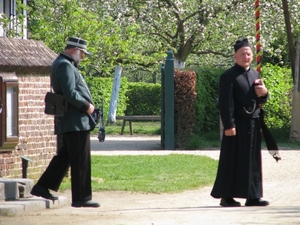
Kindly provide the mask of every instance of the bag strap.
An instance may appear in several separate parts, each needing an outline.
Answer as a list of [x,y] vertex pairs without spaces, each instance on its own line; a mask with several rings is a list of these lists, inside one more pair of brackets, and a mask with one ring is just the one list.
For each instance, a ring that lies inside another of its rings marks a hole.
[[51,72],[51,68],[50,70],[50,90],[51,94],[53,91],[54,93],[52,85]]

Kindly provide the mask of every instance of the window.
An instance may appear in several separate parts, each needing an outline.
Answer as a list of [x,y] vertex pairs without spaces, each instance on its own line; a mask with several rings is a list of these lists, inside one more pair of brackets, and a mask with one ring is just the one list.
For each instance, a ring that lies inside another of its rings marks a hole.
[[[19,9],[18,11],[18,7],[21,4],[25,6],[27,5],[27,0],[23,0],[17,3],[17,0],[0,0],[0,22],[1,22],[1,18],[5,17],[11,21],[8,24],[4,25],[3,23],[0,23],[0,36],[12,36],[7,33],[11,32],[14,33],[18,33],[18,35],[17,36],[22,38],[27,39],[27,13],[25,9],[26,8]],[[25,16],[25,19],[20,19],[19,16],[21,15]],[[16,37],[15,34],[14,37]]]
[[0,151],[6,151],[13,150],[18,143],[18,107],[18,79],[14,73],[0,73],[0,86],[1,90],[0,93],[0,97],[2,101],[3,106],[2,107],[2,112],[0,115],[0,124],[1,128],[0,141]]

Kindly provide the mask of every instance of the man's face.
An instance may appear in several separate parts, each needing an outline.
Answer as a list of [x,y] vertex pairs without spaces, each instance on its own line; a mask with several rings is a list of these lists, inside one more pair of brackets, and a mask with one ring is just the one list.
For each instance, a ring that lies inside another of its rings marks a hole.
[[75,62],[78,63],[82,60],[85,54],[81,49],[75,48],[74,47],[74,51],[72,55],[72,56]]
[[238,50],[234,55],[234,58],[237,64],[242,67],[244,68],[248,68],[250,66],[253,59],[253,55],[252,50],[250,47],[243,47],[239,49]]

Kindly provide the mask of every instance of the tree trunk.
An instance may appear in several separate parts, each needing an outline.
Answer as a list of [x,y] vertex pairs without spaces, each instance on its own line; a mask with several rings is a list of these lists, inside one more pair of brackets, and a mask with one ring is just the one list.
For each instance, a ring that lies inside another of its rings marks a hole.
[[288,6],[288,1],[286,0],[282,0],[283,10],[284,10],[284,14],[286,29],[287,37],[288,41],[289,53],[291,63],[292,73],[293,80],[295,81],[295,54],[293,40],[292,30],[290,20],[290,18]]
[[111,98],[109,107],[108,118],[108,123],[113,124],[111,123],[116,123],[116,118],[117,106],[118,98],[120,87],[121,80],[122,68],[120,65],[116,65],[116,66],[113,85]]
[[174,59],[174,68],[176,68],[180,70],[185,68],[185,62],[180,61],[176,59]]
[[290,140],[297,142],[300,142],[300,103],[299,80],[299,76],[300,52],[300,37],[298,37],[296,51],[295,64],[294,73],[295,71],[294,87],[292,99],[292,116],[291,125],[290,136]]

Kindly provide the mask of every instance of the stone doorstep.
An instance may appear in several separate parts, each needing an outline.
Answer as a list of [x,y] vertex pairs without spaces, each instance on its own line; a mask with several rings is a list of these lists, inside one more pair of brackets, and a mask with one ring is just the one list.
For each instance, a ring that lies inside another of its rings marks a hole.
[[54,201],[45,199],[40,197],[31,196],[30,192],[34,184],[34,180],[25,178],[0,178],[0,216],[11,216],[39,210],[53,208],[57,208],[68,204],[67,198],[63,196],[59,196],[59,199]]
[[[30,192],[34,184],[34,180],[25,178],[0,178],[0,200],[16,200],[22,198],[27,198],[31,197],[31,196]],[[3,189],[3,185],[4,183],[4,187]]]
[[42,197],[33,197],[25,199],[12,201],[8,201],[0,202],[0,216],[13,216],[23,214],[27,212],[32,212],[41,210],[46,209],[54,208],[58,208],[68,204],[68,202],[67,198],[63,196],[59,196],[59,199],[54,201],[41,198]]

